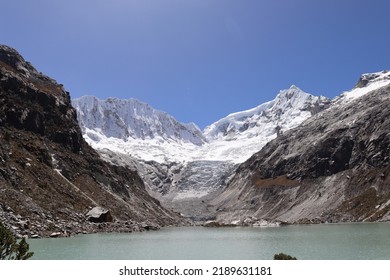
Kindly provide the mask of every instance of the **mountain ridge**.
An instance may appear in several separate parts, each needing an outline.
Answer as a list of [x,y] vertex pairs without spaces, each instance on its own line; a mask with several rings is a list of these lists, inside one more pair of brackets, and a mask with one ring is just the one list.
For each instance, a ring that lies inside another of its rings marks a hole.
[[[138,142],[135,146],[137,151],[145,151],[135,156],[140,163],[135,164],[126,154],[126,144],[115,150],[115,146],[119,143],[114,141],[104,144],[91,143],[106,160],[123,165],[128,165],[138,170],[142,170],[141,174],[152,195],[160,200],[165,207],[172,207],[186,216],[196,220],[211,220],[221,216],[218,210],[225,208],[216,202],[227,193],[225,187],[234,175],[238,166],[249,160],[269,142],[276,138],[281,137],[291,129],[304,125],[314,117],[319,118],[333,108],[342,107],[351,102],[364,96],[369,92],[390,83],[389,72],[383,71],[378,73],[363,74],[359,80],[356,87],[331,100],[321,96],[317,97],[304,92],[294,85],[288,89],[280,91],[274,99],[251,109],[230,114],[207,127],[203,131],[206,142],[199,146],[189,145],[176,145],[173,150],[171,144],[164,142],[148,143],[146,149],[144,143]],[[296,181],[286,178],[292,185],[296,185]]]
[[223,224],[241,224],[246,219],[253,221],[261,219],[279,220],[290,223],[310,223],[360,221],[390,221],[390,191],[389,187],[390,139],[390,128],[388,108],[390,100],[390,80],[387,71],[374,73],[377,77],[382,76],[386,82],[375,86],[373,91],[369,84],[364,87],[357,87],[335,99],[334,106],[315,115],[298,127],[291,130],[266,144],[260,151],[238,167],[232,180],[220,195],[210,202],[216,209],[216,219]]
[[[305,119],[326,108],[330,104],[330,100],[322,96],[317,97],[304,92],[294,85],[288,89],[280,91],[275,99],[248,110],[231,114],[206,127],[202,132],[194,123],[184,124],[179,122],[167,113],[157,110],[142,102],[135,99],[123,99],[111,98],[104,100],[100,100],[95,97],[88,96],[77,98],[72,101],[77,112],[80,125],[83,131],[84,136],[91,145],[98,149],[110,149],[118,152],[135,145],[131,155],[139,159],[148,160],[157,160],[158,162],[171,161],[210,160],[228,160],[241,163],[268,141],[287,130],[298,125]],[[228,140],[231,145],[233,140],[246,140],[260,136],[266,139],[259,143],[252,141],[244,152],[239,142],[230,149],[228,145],[223,146]],[[150,111],[145,117],[134,112],[133,103],[140,103]],[[169,123],[175,133],[164,133],[164,123]],[[106,122],[119,129],[108,130],[103,127]],[[143,151],[142,147],[147,142],[148,152]],[[147,137],[143,136],[139,131],[147,131]],[[147,128],[150,124],[154,125],[154,129]],[[95,105],[87,105],[92,101]],[[110,118],[115,118],[115,121],[110,121]],[[156,156],[149,156],[155,152]],[[107,105],[107,103],[111,104],[112,108]],[[127,110],[122,105],[128,106]],[[116,146],[121,146],[119,150]]]
[[[312,115],[326,108],[327,103],[331,100],[323,96],[316,96],[306,93],[293,84],[289,89],[281,90],[279,92],[274,99],[259,105],[251,109],[233,113],[217,121],[205,128],[204,132],[207,138],[218,138],[218,132],[213,131],[220,126],[226,126],[226,123],[235,131],[245,132],[249,127],[248,119],[253,122],[254,117],[260,118],[262,114],[267,115],[275,115],[278,119],[286,112],[292,115],[298,112],[287,112],[295,108],[302,111],[306,110]],[[301,120],[296,118],[296,116],[290,118],[285,117],[285,122],[291,122],[296,121],[298,124]],[[229,132],[229,126],[221,131],[225,137]],[[242,124],[236,125],[235,122],[245,122]],[[285,130],[281,126],[280,131]],[[268,118],[273,116],[265,116]]]
[[[107,137],[113,137],[127,141],[131,138],[146,140],[160,137],[164,140],[181,140],[185,142],[190,142],[196,145],[200,145],[205,141],[202,137],[199,129],[194,123],[184,124],[179,122],[167,113],[155,109],[146,103],[133,98],[127,99],[110,98],[103,100],[97,98],[93,96],[84,96],[71,101],[76,110],[77,110],[80,124],[83,129],[86,127],[98,129]],[[93,120],[89,119],[92,115]]]
[[[273,100],[246,111],[233,113],[209,126],[202,134],[198,145],[180,138],[180,134],[165,138],[158,134],[154,137],[136,139],[128,136],[125,140],[104,135],[100,128],[107,114],[99,112],[109,112],[108,114],[116,114],[116,118],[122,120],[121,123],[131,123],[123,121],[128,113],[124,110],[117,114],[120,110],[106,110],[108,100],[102,100],[98,106],[93,105],[95,114],[99,118],[97,127],[91,126],[85,128],[84,116],[93,110],[86,110],[78,105],[83,104],[82,98],[73,102],[79,117],[80,125],[83,129],[85,138],[100,154],[102,158],[114,164],[127,166],[139,171],[151,195],[158,199],[167,208],[172,208],[195,220],[200,220],[212,217],[205,203],[219,193],[224,187],[239,163],[243,162],[259,150],[268,142],[292,128],[297,126],[304,120],[316,113],[329,107],[330,100],[324,97],[317,97],[302,91],[297,86],[293,86],[288,89],[280,91]],[[160,117],[147,114],[145,123],[151,122],[163,127]],[[116,103],[139,102],[132,100],[111,99],[113,107]],[[89,116],[93,120],[96,116]],[[164,117],[169,116],[164,112]],[[144,120],[140,115],[139,120]]]
[[[138,231],[185,222],[178,214],[163,208],[159,202],[148,194],[141,178],[137,172],[124,167],[112,165],[102,160],[96,151],[89,146],[84,140],[78,123],[75,109],[71,106],[69,93],[54,80],[40,73],[15,50],[0,44],[0,220],[19,236],[37,237],[60,236],[67,236],[78,233],[87,233],[101,231]],[[98,224],[88,221],[86,215],[93,207],[103,207],[109,210],[114,222]]]

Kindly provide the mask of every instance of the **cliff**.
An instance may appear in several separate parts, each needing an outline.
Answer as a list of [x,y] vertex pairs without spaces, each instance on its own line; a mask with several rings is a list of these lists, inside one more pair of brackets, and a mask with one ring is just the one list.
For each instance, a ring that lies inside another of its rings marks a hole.
[[[75,111],[71,105],[69,93],[57,82],[39,72],[12,48],[0,44],[0,215],[0,219],[19,235],[40,236],[48,236],[54,232],[58,235],[67,235],[73,233],[101,231],[128,231],[149,229],[183,222],[178,215],[163,208],[158,201],[149,196],[145,189],[143,182],[137,173],[123,167],[113,166],[101,160],[99,156],[83,139]],[[99,224],[88,222],[85,214],[95,206],[103,207],[109,210],[113,217],[113,222]]]

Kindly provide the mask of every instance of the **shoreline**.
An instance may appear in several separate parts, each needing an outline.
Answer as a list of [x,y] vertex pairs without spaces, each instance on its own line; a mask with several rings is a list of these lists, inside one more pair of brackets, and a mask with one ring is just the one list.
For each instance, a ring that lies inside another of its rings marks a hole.
[[87,222],[83,231],[73,231],[71,230],[63,232],[40,232],[37,237],[33,235],[27,236],[19,236],[18,238],[26,237],[26,239],[42,239],[63,238],[67,238],[84,235],[103,233],[137,233],[151,231],[157,231],[166,228],[179,228],[190,227],[213,228],[270,228],[292,226],[328,225],[357,224],[362,223],[360,224],[390,223],[390,221],[348,221],[309,223],[291,223],[269,222],[266,224],[263,219],[262,224],[241,224],[239,225],[229,224],[207,225],[207,223],[201,225],[199,224],[183,224],[160,226],[153,226],[142,223],[132,223],[120,221],[117,221],[109,223],[91,223]]

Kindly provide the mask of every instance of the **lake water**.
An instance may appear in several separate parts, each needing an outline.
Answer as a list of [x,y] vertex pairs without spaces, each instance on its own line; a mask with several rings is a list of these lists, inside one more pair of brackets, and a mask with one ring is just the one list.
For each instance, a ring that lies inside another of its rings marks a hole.
[[113,233],[82,235],[69,238],[29,240],[30,250],[36,253],[32,259],[81,259],[85,260],[100,259],[104,260],[137,259],[145,260],[154,259],[179,259],[183,260],[196,259],[256,259],[269,260],[273,259],[274,254],[282,252],[296,257],[302,260],[314,259],[337,260],[347,259],[356,260],[383,259],[390,260],[390,223],[353,223],[347,224],[293,225],[274,228],[258,228],[248,227],[226,228],[183,227],[175,228],[165,228],[159,231],[136,233]]

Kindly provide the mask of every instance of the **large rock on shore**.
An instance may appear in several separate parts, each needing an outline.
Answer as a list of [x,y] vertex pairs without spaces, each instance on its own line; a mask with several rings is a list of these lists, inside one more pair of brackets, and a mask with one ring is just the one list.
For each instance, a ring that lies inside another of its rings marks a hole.
[[95,207],[89,211],[86,216],[88,221],[96,223],[111,222],[113,221],[113,218],[111,214],[110,210],[106,209],[102,207]]

